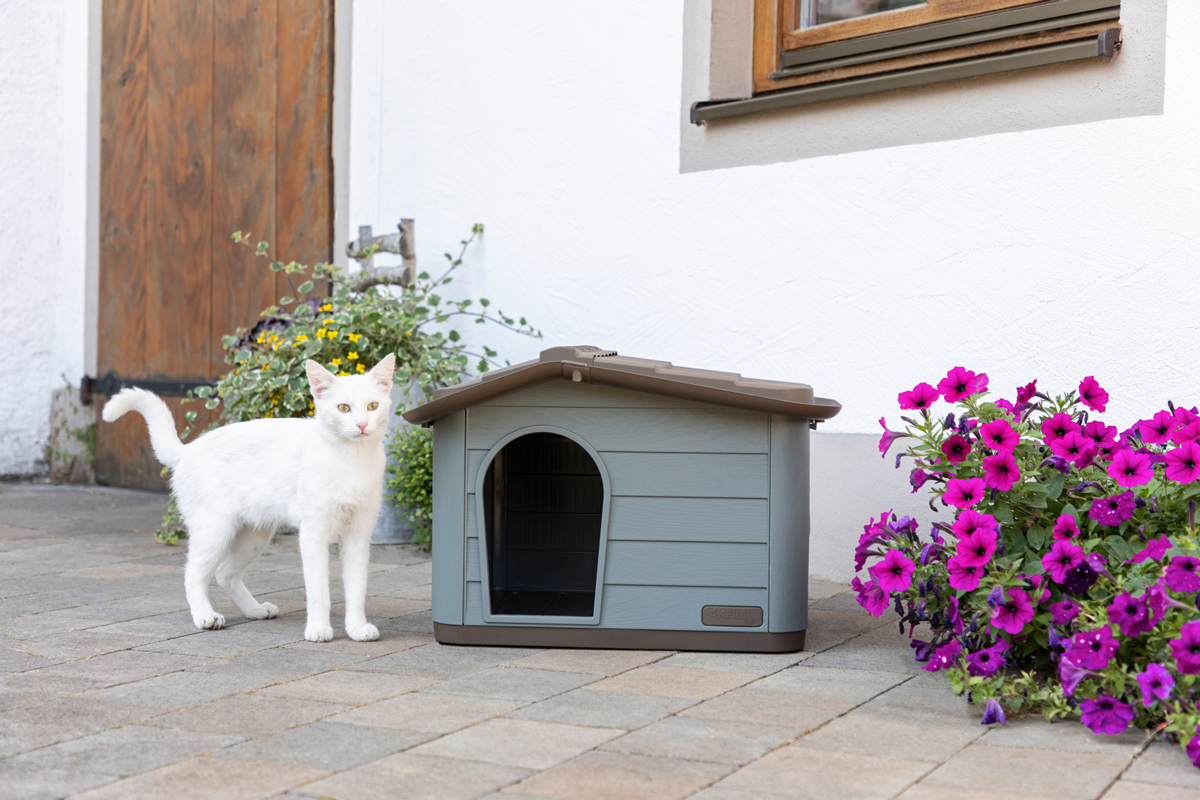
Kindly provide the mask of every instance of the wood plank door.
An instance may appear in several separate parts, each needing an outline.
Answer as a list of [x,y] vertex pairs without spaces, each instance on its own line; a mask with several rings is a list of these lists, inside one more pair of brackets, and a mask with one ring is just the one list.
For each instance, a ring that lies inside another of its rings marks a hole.
[[[330,260],[333,228],[332,150],[333,0],[104,0],[102,14],[98,378],[112,373],[124,380],[157,382],[182,428],[179,395],[165,384],[208,381],[225,372],[220,337],[255,322],[260,311],[283,294],[282,278],[230,237],[234,230],[249,231],[254,239],[270,241],[275,258],[306,263]],[[152,489],[166,488],[141,418],[134,413],[113,424],[97,422],[96,476],[103,484]],[[108,398],[99,393],[95,398],[98,411]]]

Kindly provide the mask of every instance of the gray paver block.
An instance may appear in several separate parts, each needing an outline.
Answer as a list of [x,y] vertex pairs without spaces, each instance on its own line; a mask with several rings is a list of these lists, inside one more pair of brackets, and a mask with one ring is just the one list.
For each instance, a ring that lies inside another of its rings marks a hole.
[[76,796],[81,800],[212,800],[215,787],[222,798],[263,798],[272,796],[328,775],[328,771],[306,766],[201,757],[180,762],[115,782]]
[[346,709],[345,705],[316,701],[277,697],[258,693],[233,696],[156,717],[148,723],[154,726],[245,737],[265,736],[285,728],[330,716]]
[[1104,795],[1103,800],[1200,800],[1200,791],[1176,786],[1135,782],[1124,780],[1120,780]]
[[73,675],[45,674],[49,668],[21,673],[0,675],[0,711],[6,711],[33,706],[52,698],[61,698],[83,693],[87,691],[102,688],[103,683],[83,677]]
[[891,647],[862,644],[856,639],[816,654],[805,663],[815,666],[844,669],[865,669],[913,674],[923,672],[923,665],[913,660],[912,651]]
[[705,762],[694,762],[594,751],[589,752],[537,774],[511,787],[512,793],[542,797],[568,798],[572,800],[607,800],[612,797],[627,800],[671,800],[687,797],[731,771],[729,766]]
[[860,635],[888,623],[885,618],[879,619],[870,616],[861,610],[838,611],[814,609],[810,608],[808,612],[808,625],[805,646],[805,651],[818,652],[843,643]]
[[229,675],[237,674],[270,676],[276,682],[288,681],[326,672],[363,661],[362,656],[350,656],[333,652],[310,651],[281,648],[272,648],[226,659],[210,659],[195,667],[190,671]]
[[741,688],[699,704],[680,712],[681,716],[696,718],[781,726],[790,729],[796,736],[820,726],[851,709],[855,703],[845,698],[821,696],[807,696],[796,692],[759,690],[748,688]]
[[1128,763],[1128,758],[1114,755],[1000,747],[972,744],[925,778],[924,782],[931,786],[970,788],[981,787],[1001,787],[1014,793],[1041,794],[1066,800],[1090,800],[1100,795]]
[[582,688],[559,695],[512,712],[510,717],[576,725],[634,730],[675,713],[696,703],[690,699],[617,692],[605,692]]
[[13,763],[9,760],[0,762],[0,800],[56,800],[115,780],[112,776],[102,775]]
[[498,718],[470,727],[418,747],[411,752],[415,755],[431,755],[470,760],[533,769],[545,769],[598,746],[624,733],[620,730],[513,719]]
[[239,625],[218,630],[207,630],[191,635],[162,641],[139,648],[148,651],[215,657],[231,657],[267,649],[304,639],[302,633],[296,634],[241,630]]
[[43,669],[37,672],[46,676],[70,676],[89,679],[95,684],[92,688],[102,688],[201,666],[213,660],[209,658],[133,650],[115,652],[84,660],[68,662]]
[[269,687],[261,691],[275,696],[314,700],[321,700],[355,706],[369,703],[421,689],[436,683],[438,679],[346,670],[336,670]]
[[536,653],[514,661],[508,662],[507,666],[567,672],[589,673],[606,676],[614,675],[641,666],[659,661],[671,655],[673,651],[599,650],[561,649],[556,648]]
[[983,712],[963,697],[955,695],[943,676],[933,673],[921,673],[908,679],[869,701],[863,708],[884,716],[890,714],[915,723],[930,721],[944,723],[969,722],[978,725]]
[[43,745],[83,736],[148,718],[159,711],[143,706],[100,698],[94,693],[78,696],[51,700],[32,706],[0,714],[0,736],[11,737]]
[[[1113,736],[1094,734],[1078,721],[1061,721],[1049,723],[1039,717],[1031,717],[1010,719],[1008,723],[991,727],[979,741],[980,745],[1087,753],[1098,753],[1120,756],[1131,757],[1138,753],[1145,739],[1145,733],[1135,730]],[[1189,769],[1197,771],[1187,762]]]
[[1129,781],[1200,790],[1200,770],[1193,765],[1179,745],[1160,741],[1150,744],[1124,775],[1123,780]]
[[806,661],[795,667],[786,669],[755,682],[751,688],[774,691],[790,691],[808,696],[846,699],[856,704],[864,702],[886,691],[908,679],[908,675],[900,673],[860,669],[842,669],[812,666]]
[[107,633],[91,629],[57,634],[23,641],[15,648],[32,655],[55,660],[77,660],[145,645],[157,640],[156,636]]
[[286,649],[313,650],[374,658],[392,654],[434,643],[433,633],[417,633],[405,631],[381,631],[380,639],[372,642],[356,642],[347,638],[338,637],[329,642],[315,643],[304,641],[286,645]]
[[987,729],[972,721],[953,723],[919,722],[892,715],[873,714],[866,705],[830,721],[819,729],[805,735],[802,740],[805,746],[823,750],[832,750],[938,763],[944,762],[986,733]]
[[896,800],[1057,800],[1045,795],[1020,794],[1007,791],[1002,788],[995,789],[934,786],[923,783],[917,783],[898,796]]
[[595,683],[589,688],[600,691],[625,692],[702,700],[719,695],[755,680],[757,675],[723,670],[710,670],[686,667],[666,668],[650,664]]
[[355,665],[354,669],[405,675],[418,675],[448,679],[462,676],[493,666],[527,656],[537,651],[520,648],[498,648],[450,646],[434,643],[373,659],[365,664]]
[[859,798],[866,800],[890,798],[923,776],[933,765],[925,762],[811,749],[797,743],[770,753],[721,782],[718,787],[807,800],[827,800],[831,798]]
[[662,720],[605,744],[600,750],[649,756],[740,765],[747,763],[792,739],[795,728],[674,716]]
[[148,707],[147,713],[161,713],[167,710],[183,708],[209,702],[227,696],[258,689],[275,682],[275,677],[249,674],[211,674],[203,672],[186,671],[173,673],[104,689],[89,696]]
[[337,725],[322,721],[301,725],[217,751],[213,757],[296,764],[323,768],[334,771],[342,771],[416,745],[428,739],[431,734],[385,728],[341,724]]
[[400,753],[304,786],[294,792],[297,796],[323,798],[334,797],[352,800],[371,798],[394,798],[398,800],[467,800],[487,794],[528,774],[528,769],[405,753]]
[[519,701],[533,702],[566,692],[597,680],[600,676],[596,675],[531,669],[521,669],[507,666],[487,669],[465,676],[444,681],[433,686],[428,691],[438,693],[459,694]]
[[681,667],[732,672],[760,676],[768,675],[811,658],[815,654],[803,652],[773,654],[745,653],[686,652],[676,654],[657,662],[657,666],[664,668],[677,668]]
[[10,763],[115,776],[125,776],[154,769],[241,741],[240,737],[131,725],[106,731],[23,754],[10,759]]
[[329,722],[354,724],[435,733],[447,733],[487,719],[505,714],[521,706],[522,702],[458,695],[439,694],[422,691],[402,695],[347,711],[330,718]]

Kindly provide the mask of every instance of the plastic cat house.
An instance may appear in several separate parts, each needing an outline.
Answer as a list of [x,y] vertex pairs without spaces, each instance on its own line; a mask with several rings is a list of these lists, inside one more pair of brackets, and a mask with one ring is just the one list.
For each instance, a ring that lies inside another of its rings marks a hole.
[[515,365],[436,392],[429,402],[404,413],[407,422],[434,426],[432,614],[437,641],[449,644],[781,652],[802,649],[807,622],[809,427],[838,413],[839,403],[815,396],[808,385],[741,378],[736,374],[680,368],[666,362],[627,357],[593,347],[557,347],[543,351],[538,360]]

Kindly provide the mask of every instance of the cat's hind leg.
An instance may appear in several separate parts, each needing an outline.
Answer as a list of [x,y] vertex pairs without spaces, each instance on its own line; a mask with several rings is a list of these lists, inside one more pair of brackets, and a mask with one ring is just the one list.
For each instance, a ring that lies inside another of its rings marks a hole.
[[238,529],[235,522],[214,516],[202,516],[187,519],[189,531],[187,559],[185,569],[185,592],[194,623],[198,629],[218,629],[224,626],[225,618],[214,610],[209,599],[208,588],[214,577],[219,566],[233,544]]
[[331,522],[328,518],[313,516],[303,520],[300,526],[299,541],[303,565],[307,612],[305,639],[311,642],[325,642],[333,639],[333,630],[330,624],[329,550]]
[[232,546],[220,563],[216,572],[216,580],[246,617],[253,619],[268,619],[276,617],[279,612],[278,607],[270,603],[260,603],[250,592],[244,584],[243,579],[245,571],[266,546],[273,532],[272,528],[243,527],[239,531]]

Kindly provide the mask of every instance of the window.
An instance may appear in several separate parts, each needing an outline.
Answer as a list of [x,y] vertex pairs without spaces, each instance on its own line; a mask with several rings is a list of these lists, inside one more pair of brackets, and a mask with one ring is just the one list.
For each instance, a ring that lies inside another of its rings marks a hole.
[[696,103],[691,110],[694,122],[886,90],[1074,60],[1111,58],[1119,44],[1120,0],[754,0],[753,96],[747,99]]

